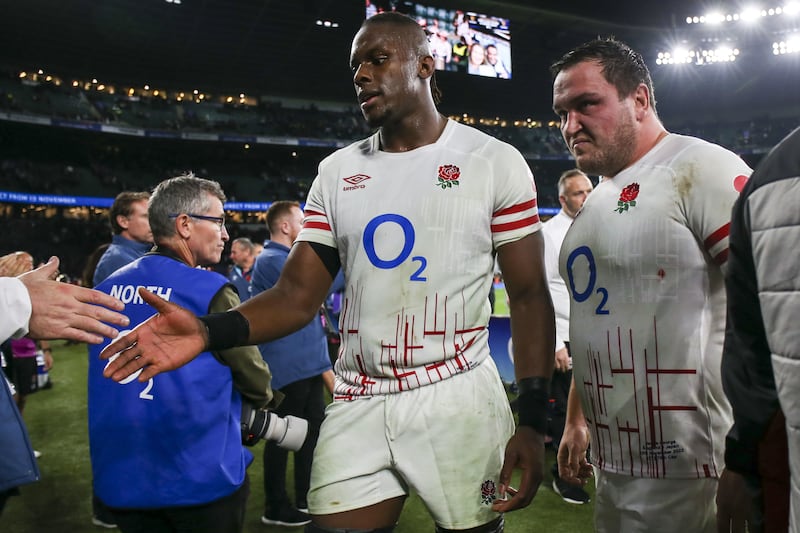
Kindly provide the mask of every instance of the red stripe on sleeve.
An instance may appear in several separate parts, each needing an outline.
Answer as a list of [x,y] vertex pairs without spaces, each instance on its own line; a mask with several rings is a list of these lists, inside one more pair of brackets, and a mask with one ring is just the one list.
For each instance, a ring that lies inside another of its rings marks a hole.
[[331,229],[329,224],[325,222],[308,221],[303,224],[303,228],[316,229],[320,229],[330,231]]
[[506,208],[499,211],[493,214],[494,218],[495,217],[512,214],[527,210],[536,207],[537,203],[535,197],[529,201]]
[[539,218],[538,214],[527,218],[511,222],[500,224],[495,224],[491,225],[491,232],[496,233],[518,229],[527,226],[533,225],[539,222]]
[[326,217],[325,213],[321,212],[314,211],[307,208],[304,212],[304,216],[308,217],[309,216],[321,216]]
[[711,248],[729,235],[730,221],[715,231],[708,237],[704,240],[704,245],[707,250],[710,250]]
[[727,261],[729,253],[729,249],[725,247],[725,249],[720,252],[720,253],[713,257],[713,261],[718,265],[722,265]]

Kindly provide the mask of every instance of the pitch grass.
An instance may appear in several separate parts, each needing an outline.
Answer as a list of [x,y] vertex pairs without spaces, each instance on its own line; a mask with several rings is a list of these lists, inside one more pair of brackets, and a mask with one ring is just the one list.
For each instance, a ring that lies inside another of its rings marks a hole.
[[[25,418],[34,447],[44,453],[39,462],[42,478],[39,482],[21,487],[21,495],[10,499],[0,519],[0,531],[11,533],[98,533],[105,530],[91,525],[91,475],[88,450],[86,390],[87,353],[85,345],[66,345],[54,343],[55,366],[51,372],[54,388],[30,395],[25,412]],[[533,503],[527,508],[506,515],[506,533],[551,532],[592,532],[593,504],[575,505],[565,503],[550,488],[551,479],[548,473]],[[249,469],[251,489],[244,532],[277,533],[293,529],[265,526],[259,522],[263,509],[262,443],[253,449],[255,460]],[[433,525],[421,501],[414,494],[408,499],[395,533],[433,532]],[[553,453],[548,451],[548,470],[553,461]],[[108,446],[114,446],[113,436],[109,435]],[[292,477],[290,472],[286,479],[291,483]],[[588,488],[593,496],[593,487]]]

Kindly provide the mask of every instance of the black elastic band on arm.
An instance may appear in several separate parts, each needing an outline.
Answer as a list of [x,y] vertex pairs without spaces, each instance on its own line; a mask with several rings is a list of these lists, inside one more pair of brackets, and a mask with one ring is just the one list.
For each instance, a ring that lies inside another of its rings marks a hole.
[[308,241],[308,243],[321,260],[331,276],[331,278],[335,278],[341,266],[340,258],[337,249],[332,247],[315,242]]
[[208,345],[207,349],[210,351],[217,351],[235,347],[249,345],[250,328],[249,323],[242,313],[235,310],[231,310],[226,312],[209,314],[198,318],[206,327],[208,334]]
[[519,425],[532,427],[537,433],[543,435],[546,433],[547,423],[547,408],[550,397],[550,379],[542,377],[529,377],[519,380],[518,385],[519,392],[518,399],[518,405]]

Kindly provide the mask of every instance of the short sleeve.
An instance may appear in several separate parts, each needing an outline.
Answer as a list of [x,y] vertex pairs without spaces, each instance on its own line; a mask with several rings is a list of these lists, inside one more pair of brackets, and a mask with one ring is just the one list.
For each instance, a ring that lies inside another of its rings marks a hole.
[[677,189],[682,193],[683,207],[688,225],[717,265],[726,265],[729,251],[729,236],[731,215],[733,206],[752,171],[738,156],[719,146],[708,144],[704,144],[687,149],[687,168],[691,169],[686,176],[677,175],[676,179],[683,179],[686,183],[677,183]]
[[297,238],[298,241],[315,242],[332,248],[336,248],[336,244],[329,217],[324,196],[323,185],[322,172],[320,172],[313,182],[308,195],[304,211],[304,216],[303,227]]
[[536,189],[532,173],[523,157],[516,149],[504,143],[492,144],[495,187],[495,194],[491,225],[493,245],[495,249],[509,242],[513,242],[539,230],[541,226],[538,211]]

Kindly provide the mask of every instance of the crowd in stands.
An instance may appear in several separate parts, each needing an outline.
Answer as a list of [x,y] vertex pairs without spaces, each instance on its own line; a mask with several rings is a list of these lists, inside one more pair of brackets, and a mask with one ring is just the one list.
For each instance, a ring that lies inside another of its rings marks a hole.
[[[14,75],[0,77],[0,191],[113,198],[121,190],[148,190],[163,179],[190,170],[221,183],[229,201],[267,202],[279,199],[304,201],[319,162],[336,148],[331,143],[298,147],[280,143],[245,146],[240,142],[194,141],[108,134],[71,127],[66,128],[9,120],[10,114],[90,123],[112,124],[151,131],[158,130],[206,132],[270,136],[279,138],[351,141],[370,134],[357,109],[343,105],[340,111],[322,110],[311,104],[303,108],[284,106],[278,101],[263,100],[255,105],[199,101],[179,102],[151,96],[128,97],[126,92],[114,94],[67,83],[57,85],[43,81],[32,83]],[[76,218],[65,209],[27,210],[18,205],[6,205],[1,211],[5,229],[0,240],[0,250],[29,249],[39,262],[54,254],[61,256],[64,272],[77,279],[89,254],[98,245],[111,239],[103,210]],[[525,155],[536,177],[540,207],[557,207],[556,178],[572,165],[557,127],[540,123],[535,128],[494,119],[482,121],[462,115],[455,117],[513,145]],[[777,119],[766,117],[762,119],[706,123],[667,124],[669,130],[709,139],[740,154],[751,166],[797,124],[792,117]],[[232,239],[243,235],[260,242],[267,236],[263,226],[233,224],[228,227]]]
[[[124,91],[98,90],[98,84],[58,84],[8,74],[0,77],[0,110],[76,121],[91,122],[154,130],[268,136],[281,138],[328,139],[346,142],[362,138],[370,133],[357,107],[342,103],[337,110],[323,110],[311,102],[302,107],[284,105],[280,99],[249,99],[247,104],[235,98],[230,103],[221,98],[192,99],[192,93],[180,101],[162,93],[142,92],[130,96]],[[794,117],[777,118],[765,116],[757,119],[741,120],[729,119],[722,122],[673,124],[665,117],[669,131],[704,137],[738,153],[760,153],[770,149],[797,124]],[[550,120],[554,117],[540,117],[535,127],[530,127],[530,121],[481,120],[462,115],[452,117],[464,121],[517,147],[528,160],[570,158],[557,127],[540,119]]]

